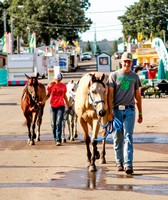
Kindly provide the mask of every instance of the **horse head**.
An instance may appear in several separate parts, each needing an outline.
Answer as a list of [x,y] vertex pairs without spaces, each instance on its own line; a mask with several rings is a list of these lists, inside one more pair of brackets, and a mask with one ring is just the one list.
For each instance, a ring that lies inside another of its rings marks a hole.
[[104,82],[103,82],[105,78],[105,74],[104,74],[100,77],[96,77],[95,74],[89,74],[91,77],[91,79],[89,83],[89,90],[88,95],[89,99],[89,103],[93,105],[92,106],[96,112],[99,117],[101,117],[105,116],[106,112],[105,106],[106,102],[106,87]]
[[69,82],[68,81],[67,88],[67,94],[68,98],[72,104],[73,101],[74,102],[75,97],[79,82],[80,81],[76,81],[76,82],[72,80]]
[[38,73],[37,76],[35,76],[29,77],[26,73],[25,75],[27,79],[27,91],[29,94],[33,102],[37,103],[38,99]]

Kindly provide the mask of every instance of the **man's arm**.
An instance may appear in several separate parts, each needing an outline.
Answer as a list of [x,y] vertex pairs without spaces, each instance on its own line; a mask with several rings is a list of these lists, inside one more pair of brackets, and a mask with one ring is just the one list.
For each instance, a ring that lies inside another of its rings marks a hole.
[[138,88],[135,92],[135,96],[137,108],[139,113],[138,114],[138,118],[137,122],[140,123],[142,123],[143,119],[142,112],[142,98],[139,90]]

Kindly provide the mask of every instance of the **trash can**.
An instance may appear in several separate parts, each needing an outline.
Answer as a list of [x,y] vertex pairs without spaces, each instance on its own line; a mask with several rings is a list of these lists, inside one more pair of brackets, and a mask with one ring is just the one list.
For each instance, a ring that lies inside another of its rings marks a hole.
[[8,73],[7,69],[0,69],[0,86],[8,86]]
[[156,69],[149,69],[148,72],[148,79],[154,79],[156,76],[156,71],[157,73]]

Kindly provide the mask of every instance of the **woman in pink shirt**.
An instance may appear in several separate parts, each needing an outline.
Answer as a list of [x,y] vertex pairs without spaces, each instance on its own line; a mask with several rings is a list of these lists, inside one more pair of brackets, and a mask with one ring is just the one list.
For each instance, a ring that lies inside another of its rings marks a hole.
[[56,75],[55,73],[54,79],[52,82],[48,84],[47,89],[47,96],[45,100],[46,101],[50,96],[50,108],[51,126],[53,135],[56,142],[56,146],[60,146],[61,145],[62,137],[62,126],[63,116],[65,109],[65,102],[68,108],[70,108],[70,104],[69,103],[66,95],[67,89],[65,84],[61,82],[61,81],[63,77],[61,73],[57,73]]

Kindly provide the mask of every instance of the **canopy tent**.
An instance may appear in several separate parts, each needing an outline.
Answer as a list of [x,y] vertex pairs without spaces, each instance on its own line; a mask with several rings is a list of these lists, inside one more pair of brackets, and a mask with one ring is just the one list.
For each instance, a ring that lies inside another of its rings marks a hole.
[[161,58],[159,62],[158,72],[157,79],[166,79],[166,75],[163,62]]

